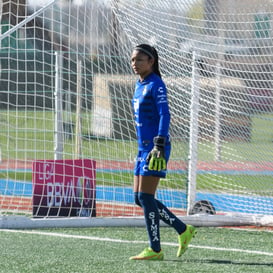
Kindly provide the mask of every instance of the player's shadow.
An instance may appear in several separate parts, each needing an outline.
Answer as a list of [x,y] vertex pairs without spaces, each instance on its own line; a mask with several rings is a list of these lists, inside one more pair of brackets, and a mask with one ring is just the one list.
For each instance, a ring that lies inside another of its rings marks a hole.
[[[258,266],[266,266],[273,267],[273,262],[257,262],[239,261],[225,260],[207,259],[189,259],[185,260],[170,260],[173,262],[184,262],[185,264],[185,261],[189,263],[195,263],[220,264],[240,265]],[[164,260],[167,261],[167,259]]]
[[242,265],[259,266],[273,266],[273,263],[269,262],[256,262],[240,261],[223,260],[204,260],[205,263],[209,263],[222,264],[227,264],[238,265]]

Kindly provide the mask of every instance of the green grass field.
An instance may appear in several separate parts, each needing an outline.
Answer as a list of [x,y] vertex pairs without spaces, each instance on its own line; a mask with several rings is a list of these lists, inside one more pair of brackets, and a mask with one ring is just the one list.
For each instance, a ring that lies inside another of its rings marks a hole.
[[[225,175],[217,176],[217,181],[214,174],[199,174],[197,177],[197,190],[206,190],[212,184],[214,185],[214,189],[221,189],[222,184],[228,183],[230,188],[232,187],[236,189],[248,189],[248,191],[259,193],[264,193],[270,189],[272,185],[272,176],[258,176],[260,175],[250,176],[246,177],[245,175]],[[130,187],[132,184],[133,176],[132,172],[125,171],[121,171],[117,173],[112,173],[100,171],[97,171],[96,177],[96,181],[97,185],[112,186],[112,185],[119,186],[126,186]],[[161,187],[173,188],[177,188],[177,181],[185,182],[180,184],[180,189],[185,191],[186,187],[186,183],[187,179],[186,174],[173,173],[168,175],[172,179],[162,179],[160,183]],[[27,181],[32,181],[32,172],[15,172],[9,171],[8,178],[12,180]],[[6,173],[0,172],[0,178],[6,178]]]
[[[52,111],[45,112],[19,111],[0,111],[0,121],[2,128],[0,135],[2,158],[35,160],[33,159],[50,159],[54,158],[54,123],[54,116]],[[272,142],[273,138],[273,134],[271,129],[273,124],[273,114],[263,114],[252,117],[252,128],[251,141],[247,142],[224,142],[221,148],[223,156],[223,161],[230,160],[235,162],[272,162],[273,147]],[[246,191],[272,197],[273,192],[267,193],[272,183],[272,177],[269,175],[224,174],[218,175],[208,173],[206,174],[197,174],[197,190],[210,190],[212,184],[215,191],[227,188],[240,191]],[[108,159],[122,161],[127,161],[133,158],[136,152],[136,145],[135,141],[116,141],[109,139],[83,139],[82,144],[82,149],[83,157],[95,159]],[[97,172],[97,185],[132,186],[132,173],[127,171],[120,170],[118,173]],[[161,186],[176,189],[179,181],[179,189],[186,189],[187,185],[187,173],[169,173],[167,179],[161,181]],[[211,142],[199,142],[198,156],[200,161],[210,162],[214,162],[215,145]],[[172,159],[187,160],[188,152],[188,144],[185,142],[178,142],[173,140]],[[0,178],[24,181],[31,181],[32,177],[32,173],[8,170],[10,171],[0,173]],[[64,152],[64,158],[69,159],[73,157],[75,146],[75,139],[65,141]],[[82,116],[82,120],[83,134],[88,134],[88,131],[91,113],[86,111]],[[75,112],[71,117],[75,123]]]
[[166,227],[161,228],[161,239],[165,257],[164,261],[131,261],[127,259],[131,256],[137,254],[147,246],[147,237],[145,228],[109,228],[90,228],[39,230],[0,230],[1,253],[0,258],[0,273],[41,273],[51,272],[86,273],[144,273],[148,272],[157,273],[197,273],[201,272],[216,273],[237,273],[241,272],[250,273],[272,273],[273,267],[272,230],[249,230],[221,228],[198,228],[198,233],[192,241],[188,251],[180,258],[176,258],[177,244],[175,231]]
[[[162,245],[165,255],[165,260],[161,262],[128,261],[129,257],[142,251],[147,245],[147,237],[145,228],[109,228],[90,228],[39,230],[0,230],[0,272],[7,273],[65,272],[118,273],[171,273],[188,272],[193,273],[206,272],[213,273],[244,272],[248,273],[273,272],[273,264],[272,231],[212,228],[200,228],[188,251],[179,259],[175,257],[177,247],[176,236],[173,230],[165,227],[161,229]],[[0,133],[0,140],[3,159],[7,158],[14,159],[53,159],[53,125],[52,112],[31,114],[31,112],[9,113],[2,111],[0,118],[2,129]],[[273,148],[272,115],[254,116],[252,122],[252,138],[250,142],[231,142],[223,144],[222,151],[225,155],[231,154],[235,161],[272,161]],[[272,176],[231,175],[223,174],[217,177],[212,174],[198,174],[197,179],[197,189],[208,189],[212,184],[214,189],[221,188],[245,189],[249,192],[268,192],[272,185]],[[127,160],[132,155],[127,152],[135,150],[135,141],[117,142],[108,140],[91,140],[83,140],[83,156],[90,158],[105,158],[113,160]],[[132,172],[121,171],[116,173],[97,172],[97,184],[110,185],[132,185]],[[180,189],[186,188],[186,174],[174,173],[169,175],[170,179],[162,180],[161,185],[170,188],[177,188],[178,180]],[[14,171],[9,170],[0,173],[0,178],[6,178],[25,181],[31,181],[31,172]],[[202,143],[199,147],[199,160],[213,161],[214,151],[213,145],[209,143]],[[174,143],[172,157],[179,158],[184,150],[186,160],[188,143]],[[65,158],[70,158],[73,153],[74,141],[68,140],[65,144]],[[87,124],[89,117],[83,118],[83,124]]]
[[[2,154],[2,159],[8,158],[25,159],[40,159],[38,158],[51,159],[54,157],[54,115],[53,111],[47,111],[43,112],[37,111],[0,111],[0,127],[1,125],[0,139]],[[273,114],[261,114],[252,117],[251,142],[229,142],[223,143],[222,150],[222,154],[231,154],[234,160],[243,161],[272,161],[272,157],[273,147],[272,143],[273,139],[273,133],[271,129],[273,125]],[[133,158],[136,151],[136,145],[135,140],[131,141],[116,141],[109,139],[85,139],[82,143],[82,149],[83,157],[101,158],[104,156],[113,160],[128,160],[129,157]],[[200,142],[198,153],[199,160],[209,161],[214,160],[214,153],[215,148],[214,143],[206,142]],[[188,143],[179,141],[178,143],[173,139],[172,159],[187,160],[188,152]],[[83,135],[88,135],[90,129],[91,112],[82,113],[82,130]],[[71,158],[74,152],[75,146],[75,140],[66,140],[64,148],[64,158]],[[75,113],[72,113],[72,120],[75,124]],[[180,157],[184,154],[184,158]]]

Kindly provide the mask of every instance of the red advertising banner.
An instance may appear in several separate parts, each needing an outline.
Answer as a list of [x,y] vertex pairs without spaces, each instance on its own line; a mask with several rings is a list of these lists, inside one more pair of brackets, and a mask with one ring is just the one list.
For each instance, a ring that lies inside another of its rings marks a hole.
[[45,216],[70,217],[78,216],[85,217],[96,217],[96,190],[96,162],[89,159],[78,159],[76,160],[42,160],[34,161],[32,165],[33,199],[33,217],[47,217]]

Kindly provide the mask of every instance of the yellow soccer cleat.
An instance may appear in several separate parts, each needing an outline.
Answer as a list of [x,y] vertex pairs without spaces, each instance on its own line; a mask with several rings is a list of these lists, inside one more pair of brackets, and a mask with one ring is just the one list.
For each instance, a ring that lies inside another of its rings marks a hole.
[[185,232],[178,236],[179,247],[177,253],[177,257],[179,257],[183,254],[184,254],[187,249],[190,242],[197,232],[195,228],[196,227],[190,226],[192,225],[187,225],[186,228]]
[[164,256],[163,252],[162,251],[158,252],[153,251],[150,247],[146,248],[139,254],[140,255],[130,257],[129,259],[132,260],[156,260],[160,261],[163,260]]

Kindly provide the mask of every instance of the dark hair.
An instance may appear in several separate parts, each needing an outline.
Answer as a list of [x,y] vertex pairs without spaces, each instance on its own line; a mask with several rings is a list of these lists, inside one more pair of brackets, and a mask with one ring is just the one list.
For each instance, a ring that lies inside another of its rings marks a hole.
[[138,50],[140,51],[146,55],[151,59],[152,58],[154,59],[153,72],[159,76],[161,79],[161,74],[159,68],[159,57],[156,49],[153,47],[147,44],[140,44],[135,47],[134,50]]

